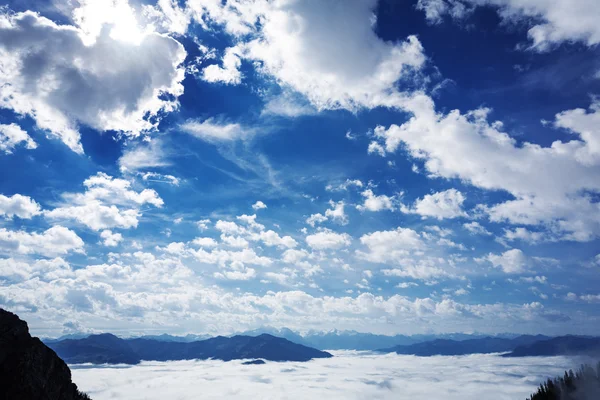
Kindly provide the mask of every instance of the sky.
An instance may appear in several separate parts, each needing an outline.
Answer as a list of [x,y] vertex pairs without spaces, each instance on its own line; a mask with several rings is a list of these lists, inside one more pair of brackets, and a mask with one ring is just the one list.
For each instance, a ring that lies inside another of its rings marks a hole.
[[594,0],[158,0],[68,0],[61,1],[9,0],[0,16],[0,305],[28,321],[33,334],[52,336],[77,332],[226,334],[264,326],[286,327],[300,332],[342,330],[391,334],[462,332],[500,333],[595,334],[600,327],[600,97],[600,4]]
[[242,399],[293,399],[318,398],[341,399],[432,399],[443,393],[445,399],[479,399],[493,394],[494,399],[504,400],[523,399],[535,391],[540,383],[550,377],[564,375],[564,370],[575,367],[577,361],[564,357],[541,357],[503,358],[496,355],[482,354],[453,357],[440,356],[420,357],[393,354],[381,355],[350,352],[335,352],[335,358],[313,360],[307,363],[272,363],[244,366],[238,361],[223,362],[218,360],[198,361],[143,362],[139,365],[92,366],[80,364],[71,366],[74,381],[81,390],[98,400],[119,398],[136,399],[161,398],[194,399],[200,396],[209,400],[230,397]]

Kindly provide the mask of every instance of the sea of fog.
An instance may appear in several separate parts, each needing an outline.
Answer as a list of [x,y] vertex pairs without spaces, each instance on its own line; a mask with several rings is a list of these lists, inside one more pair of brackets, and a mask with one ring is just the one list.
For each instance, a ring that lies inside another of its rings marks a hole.
[[230,398],[235,399],[395,399],[495,399],[525,399],[543,379],[562,374],[564,370],[578,366],[581,360],[564,357],[503,358],[497,355],[484,355],[420,357],[389,354],[385,355],[351,351],[334,351],[335,358],[314,360],[306,363],[292,362],[268,362],[263,365],[242,365],[242,361],[223,362],[214,360],[204,361],[145,362],[135,366],[108,366],[71,365],[73,379],[82,391],[86,392],[95,400],[119,399],[134,400],[138,399],[185,400]]

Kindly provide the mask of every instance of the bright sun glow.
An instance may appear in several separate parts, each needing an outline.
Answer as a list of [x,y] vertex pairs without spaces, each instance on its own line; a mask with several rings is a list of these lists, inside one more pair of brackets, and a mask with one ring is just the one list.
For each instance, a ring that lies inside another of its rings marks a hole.
[[137,45],[143,40],[147,29],[142,29],[139,25],[135,9],[129,5],[128,0],[105,0],[101,1],[93,0],[79,0],[81,6],[73,11],[73,16],[74,20],[81,29],[83,33],[83,40],[88,45],[94,42],[101,33],[103,29],[108,29],[104,26],[109,25],[109,33],[111,38]]

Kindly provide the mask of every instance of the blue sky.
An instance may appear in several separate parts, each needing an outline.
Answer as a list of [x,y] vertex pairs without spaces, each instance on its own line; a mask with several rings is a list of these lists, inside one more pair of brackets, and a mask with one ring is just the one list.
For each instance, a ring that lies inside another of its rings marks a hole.
[[0,305],[20,314],[38,334],[55,335],[77,331],[227,333],[266,325],[301,330],[351,329],[376,333],[494,332],[595,333],[599,327],[600,269],[600,101],[599,6],[592,1],[507,0],[333,1],[222,1],[202,0],[145,2],[79,0],[74,2],[10,2],[0,17],[0,236]]

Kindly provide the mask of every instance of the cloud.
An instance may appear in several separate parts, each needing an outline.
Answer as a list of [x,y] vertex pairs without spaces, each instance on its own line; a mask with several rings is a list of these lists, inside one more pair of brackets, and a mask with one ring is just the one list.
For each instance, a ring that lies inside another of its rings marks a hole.
[[222,59],[222,67],[215,64],[210,65],[204,68],[201,76],[203,80],[214,83],[218,82],[226,84],[240,84],[242,77],[242,75],[239,69],[241,65],[240,52],[240,48],[236,46],[227,48]]
[[486,235],[488,236],[493,234],[490,232],[483,226],[478,222],[476,221],[472,221],[474,222],[465,223],[464,222],[463,227],[473,235]]
[[62,195],[64,203],[54,209],[43,212],[45,217],[52,220],[73,220],[94,230],[99,230],[113,228],[120,228],[125,229],[137,227],[139,218],[142,213],[140,206],[147,204],[162,208],[164,202],[153,189],[144,189],[140,192],[131,189],[131,181],[112,177],[104,173],[99,173],[84,180],[85,192],[81,193],[66,193]]
[[0,252],[7,254],[37,254],[50,257],[54,256],[67,254],[72,252],[83,253],[84,242],[74,231],[59,225],[52,227],[41,233],[31,233],[24,231],[12,231],[4,228],[0,228]]
[[367,234],[360,237],[360,242],[367,247],[368,252],[357,251],[357,255],[362,258],[374,262],[384,263],[390,261],[398,261],[406,257],[411,251],[421,249],[425,246],[419,234],[415,231],[409,228],[398,227],[394,230],[382,231],[378,231]]
[[113,233],[113,232],[109,230],[105,230],[101,232],[100,236],[103,241],[102,242],[104,246],[111,247],[116,247],[123,239],[122,235],[119,233]]
[[273,394],[284,394],[287,399],[333,399],[392,398],[422,400],[434,398],[444,392],[444,398],[450,400],[485,398],[492,392],[497,399],[512,399],[525,398],[550,376],[557,376],[576,366],[574,360],[564,357],[551,357],[542,362],[537,358],[505,358],[495,355],[483,354],[453,357],[436,356],[425,357],[346,351],[333,351],[334,357],[329,359],[318,359],[305,363],[283,363],[271,362],[258,366],[243,366],[241,361],[197,360],[166,362],[144,362],[135,366],[106,366],[100,367],[72,366],[73,380],[81,390],[98,399],[106,399],[112,397],[134,400],[152,398],[174,398],[189,400],[201,397],[250,399],[261,398],[267,390]]
[[253,209],[255,210],[266,209],[267,207],[267,205],[263,202],[259,200],[260,201],[256,201],[252,206]]
[[401,207],[401,211],[405,213],[411,213],[420,215],[423,217],[431,217],[436,218],[439,220],[450,218],[449,219],[468,216],[462,209],[462,207],[465,198],[463,194],[455,189],[451,189],[444,191],[426,195],[421,199],[417,199],[413,207],[409,208],[405,206]]
[[342,7],[338,4],[318,1],[307,2],[295,1],[267,2],[258,0],[253,2],[235,1],[220,5],[197,2],[188,3],[197,21],[209,21],[223,26],[225,31],[235,37],[240,57],[256,63],[260,72],[275,79],[284,89],[301,93],[317,109],[344,109],[353,110],[383,106],[393,106],[399,93],[394,84],[422,66],[425,61],[421,44],[415,36],[408,37],[405,41],[384,42],[374,32],[376,0],[353,2]]
[[23,143],[26,149],[33,149],[37,148],[36,142],[29,136],[27,132],[21,129],[21,127],[14,123],[9,124],[0,124],[0,150],[6,154],[11,154],[17,145]]
[[531,260],[519,249],[510,249],[499,255],[490,253],[486,258],[493,266],[502,269],[503,272],[509,274],[516,274],[526,272],[531,265]]
[[33,217],[42,213],[41,206],[34,200],[29,197],[18,194],[8,197],[0,194],[0,215],[10,218],[17,217],[23,219],[30,219]]
[[329,203],[332,208],[325,210],[325,217],[331,219],[332,221],[341,225],[346,225],[349,223],[349,219],[344,209],[345,205],[344,201],[334,202],[331,199]]
[[128,172],[132,173],[142,169],[162,167],[170,165],[165,159],[165,154],[160,141],[157,138],[151,141],[131,147],[127,147],[118,161],[121,172]]
[[367,189],[360,194],[365,198],[363,205],[357,205],[356,208],[361,211],[369,211],[376,212],[384,210],[393,210],[393,202],[396,198],[394,196],[390,197],[385,195],[375,195],[371,189]]
[[306,236],[306,241],[308,245],[312,248],[316,250],[334,250],[342,248],[350,245],[351,241],[351,237],[346,233],[337,233],[327,229],[321,231],[311,235]]
[[[402,143],[411,156],[424,161],[424,166],[431,177],[461,180],[482,189],[505,191],[515,198],[482,208],[492,221],[531,226],[541,225],[551,230],[556,236],[566,240],[588,241],[600,235],[599,204],[585,193],[600,191],[600,183],[598,179],[600,159],[594,156],[596,143],[584,129],[570,117],[568,125],[562,112],[556,119],[578,131],[580,140],[566,142],[556,141],[549,147],[528,143],[519,144],[502,130],[502,124],[498,122],[489,123],[487,119],[490,109],[480,109],[463,114],[456,110],[441,115],[435,111],[433,101],[425,95],[415,95],[405,106],[414,115],[402,125],[393,125],[386,129],[382,127],[375,128],[375,135],[385,146],[387,152],[394,153]],[[461,203],[461,198],[456,191],[455,204]],[[584,114],[576,112],[579,117]]]
[[325,190],[333,192],[342,191],[347,191],[351,188],[354,187],[358,188],[362,188],[364,185],[362,181],[358,179],[346,179],[346,181],[338,185],[336,185],[330,184],[326,186]]
[[313,227],[317,224],[323,223],[324,222],[328,220],[329,219],[325,216],[319,213],[315,214],[311,214],[306,220],[306,223]]
[[[120,39],[131,37],[132,21],[126,21],[110,29],[102,26],[102,22],[116,22],[92,18],[84,19],[74,17],[75,21],[86,22],[83,27],[58,24],[33,12],[13,13],[4,12],[1,16],[0,31],[0,106],[10,109],[19,114],[31,116],[36,122],[38,128],[43,129],[64,142],[69,148],[78,153],[83,153],[78,124],[83,124],[101,131],[116,130],[131,136],[138,136],[141,132],[156,128],[160,112],[170,112],[178,106],[176,98],[183,93],[182,81],[184,76],[182,63],[186,55],[183,46],[173,38],[156,33],[141,34],[139,43],[131,43]],[[118,28],[130,29],[124,35]],[[93,20],[100,23],[92,27]],[[106,60],[119,60],[119,62],[106,62]]]
[[229,123],[220,121],[214,118],[209,118],[203,121],[190,120],[179,126],[183,131],[203,140],[210,142],[228,142],[238,140],[242,140],[248,138],[254,134],[254,129],[243,127],[237,123]]
[[539,51],[545,51],[562,42],[581,42],[588,46],[600,43],[600,29],[596,23],[599,16],[599,10],[595,3],[585,0],[538,0],[534,1],[522,0],[419,0],[417,8],[424,11],[429,22],[438,23],[442,20],[442,15],[449,14],[456,19],[464,18],[469,13],[471,8],[479,6],[491,6],[496,8],[500,17],[505,21],[510,22],[516,21],[525,23],[531,26],[528,33],[532,48]]

